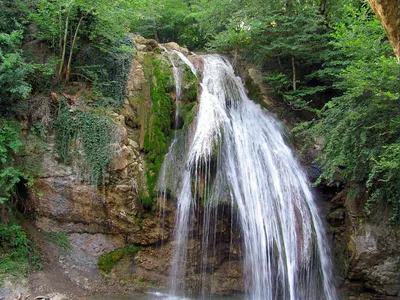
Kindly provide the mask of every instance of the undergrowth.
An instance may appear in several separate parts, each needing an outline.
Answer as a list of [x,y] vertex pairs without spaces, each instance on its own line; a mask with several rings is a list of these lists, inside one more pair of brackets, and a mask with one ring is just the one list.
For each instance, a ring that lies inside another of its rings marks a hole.
[[36,249],[24,230],[18,223],[11,209],[9,212],[9,221],[6,223],[0,223],[0,286],[2,286],[5,279],[10,280],[18,280],[24,277],[28,276],[29,272],[35,270],[39,270],[43,267],[40,261],[40,252]]
[[28,259],[30,242],[25,233],[17,223],[13,222],[8,224],[0,224],[0,281],[2,282],[6,277],[8,278],[13,277],[18,278],[22,276],[27,276],[29,271],[29,266]]

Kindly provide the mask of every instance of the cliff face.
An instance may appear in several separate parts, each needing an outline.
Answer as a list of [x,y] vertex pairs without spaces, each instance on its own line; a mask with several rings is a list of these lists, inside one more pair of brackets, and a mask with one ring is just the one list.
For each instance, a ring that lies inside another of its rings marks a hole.
[[[197,109],[198,80],[190,76],[190,70],[185,70],[180,102],[176,104],[176,99],[172,63],[165,49],[174,49],[188,55],[188,51],[174,43],[159,45],[156,41],[134,36],[135,50],[128,77],[126,99],[119,113],[112,113],[107,116],[112,121],[113,131],[110,147],[112,155],[107,172],[102,177],[99,186],[92,186],[80,140],[73,142],[71,159],[68,164],[63,163],[57,149],[57,138],[53,133],[49,133],[44,149],[38,150],[35,141],[26,146],[27,160],[31,165],[40,165],[32,187],[24,193],[23,209],[31,220],[25,224],[30,235],[37,243],[46,262],[43,270],[31,276],[32,285],[37,292],[52,288],[43,282],[53,282],[56,277],[65,277],[81,293],[117,293],[136,292],[143,289],[156,288],[160,291],[167,286],[173,246],[171,239],[176,201],[171,193],[164,210],[160,210],[160,200],[155,189],[162,161],[167,151],[173,129],[189,131]],[[215,271],[212,294],[229,294],[242,290],[242,274],[238,254],[230,255],[230,232],[225,229],[229,225],[221,223],[220,236],[227,241],[216,254],[210,254],[210,263]],[[199,266],[191,264],[190,260],[186,281],[189,291],[195,293],[201,282]],[[59,233],[66,233],[70,248],[66,252],[44,238]],[[71,96],[70,115],[79,110],[85,111],[84,101],[79,98],[81,93]],[[194,237],[191,243],[190,255],[199,255],[201,237]],[[123,255],[130,244],[139,247],[135,254]],[[193,55],[188,57],[201,69],[201,60]],[[228,262],[228,256],[236,256],[237,261]],[[62,97],[53,93],[52,98]],[[23,124],[27,132],[29,125]],[[179,106],[179,112],[174,111]]]
[[341,276],[345,279],[344,288],[349,295],[356,295],[371,292],[388,296],[398,296],[400,291],[399,274],[400,255],[399,246],[399,238],[400,230],[395,226],[390,224],[389,219],[392,213],[391,209],[387,207],[376,207],[377,210],[372,218],[367,218],[364,207],[365,203],[366,195],[361,192],[355,197],[350,194],[347,190],[343,190],[332,199],[332,206],[331,211],[328,215],[328,219],[333,235],[333,250],[340,267]]
[[[107,292],[113,281],[108,279],[108,274],[102,273],[98,268],[97,262],[105,254],[132,244],[143,246],[146,250],[140,256],[146,256],[147,247],[156,249],[162,239],[169,239],[169,229],[165,227],[161,236],[161,224],[156,204],[153,209],[145,208],[140,198],[141,193],[146,195],[148,186],[146,173],[147,167],[144,143],[146,133],[152,125],[151,110],[154,104],[150,94],[149,76],[156,83],[157,79],[150,73],[145,74],[146,64],[150,59],[157,59],[168,65],[167,60],[161,56],[161,50],[156,42],[137,37],[135,54],[131,64],[130,72],[127,84],[128,96],[119,114],[113,112],[109,117],[113,122],[112,159],[99,187],[90,184],[84,160],[80,151],[75,151],[70,163],[67,165],[61,162],[57,152],[54,134],[48,136],[45,150],[40,152],[27,148],[28,158],[32,163],[40,163],[41,167],[24,203],[24,207],[33,220],[34,225],[40,230],[46,232],[63,232],[67,234],[71,249],[65,256],[64,263],[59,265],[56,258],[53,263],[65,272],[71,281],[88,292]],[[139,279],[144,287],[146,281],[135,272],[125,270],[121,276],[130,278],[131,284],[129,288],[136,290]],[[168,268],[169,251],[161,258],[167,261],[161,264]],[[154,284],[156,275],[147,282]],[[136,263],[135,270],[139,270],[140,263]],[[127,289],[121,286],[114,291]],[[158,270],[154,267],[153,274],[157,274]],[[51,253],[44,254],[52,258]],[[157,259],[148,258],[153,261]]]
[[[135,54],[131,63],[127,87],[127,96],[120,112],[110,115],[114,128],[112,143],[113,155],[108,171],[99,187],[90,184],[81,153],[77,150],[68,166],[60,162],[53,134],[47,137],[47,145],[43,151],[36,151],[34,147],[27,148],[27,156],[33,164],[42,163],[34,184],[26,195],[23,207],[31,216],[35,228],[45,232],[65,232],[72,249],[65,253],[52,246],[43,248],[50,269],[57,269],[75,285],[86,293],[130,292],[150,288],[161,290],[168,285],[168,277],[174,243],[171,239],[176,205],[173,193],[169,192],[167,204],[164,212],[160,210],[161,201],[154,189],[163,157],[167,151],[172,128],[191,131],[190,123],[197,110],[198,82],[191,79],[183,85],[183,98],[177,103],[171,62],[162,47],[182,51],[201,71],[202,59],[173,43],[161,46],[154,41],[135,36]],[[385,295],[395,295],[399,292],[398,267],[400,262],[397,238],[398,232],[388,225],[367,222],[363,210],[364,202],[351,199],[343,192],[334,197],[328,219],[333,235],[333,251],[339,262],[341,275],[346,281],[347,294],[359,295],[369,290]],[[243,291],[243,274],[240,261],[240,232],[236,233],[237,240],[232,240],[228,229],[232,216],[226,215],[217,225],[219,238],[222,242],[218,250],[209,254],[209,268],[213,271],[206,280],[212,280],[210,293],[226,295]],[[246,83],[251,97],[266,106],[290,127],[297,117],[282,103],[278,103],[268,95],[268,88],[256,68],[241,66],[241,76]],[[200,242],[202,237],[193,233],[189,251],[185,282],[189,292],[196,293],[201,282],[200,268],[189,259],[201,255]],[[118,257],[108,272],[100,271],[97,262],[110,254]],[[142,247],[136,254],[124,255],[117,251],[133,244]],[[51,272],[46,274],[46,267],[41,276],[51,282]],[[176,103],[182,106],[182,115],[176,114]],[[202,219],[202,212],[199,208],[198,220]]]

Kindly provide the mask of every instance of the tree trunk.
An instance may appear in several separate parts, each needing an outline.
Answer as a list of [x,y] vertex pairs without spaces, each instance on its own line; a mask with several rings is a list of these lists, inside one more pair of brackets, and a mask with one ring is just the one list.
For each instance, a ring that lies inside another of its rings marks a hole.
[[400,63],[400,6],[398,0],[368,0],[369,3],[376,15],[378,19],[383,26],[391,43],[396,56]]
[[320,13],[321,15],[325,15],[326,7],[326,0],[321,0],[320,5]]
[[293,89],[295,92],[296,88],[296,73],[295,64],[295,60],[293,56],[292,58],[292,64],[293,80]]
[[284,0],[284,4],[285,12],[286,15],[289,15],[289,12],[290,0]]
[[68,32],[69,14],[67,14],[66,19],[64,33],[64,35],[62,43],[62,49],[61,58],[60,56],[61,61],[59,62],[58,73],[56,77],[55,81],[57,84],[60,83],[61,79],[62,72],[65,60],[66,47],[67,41]]
[[157,25],[156,17],[154,14],[153,19],[153,33],[155,38],[157,42],[160,42],[158,34]]
[[86,16],[82,16],[79,20],[73,37],[71,44],[69,56],[67,68],[66,77],[66,83],[68,83],[70,78],[71,64],[73,55],[73,51],[78,33],[79,29],[83,19]]

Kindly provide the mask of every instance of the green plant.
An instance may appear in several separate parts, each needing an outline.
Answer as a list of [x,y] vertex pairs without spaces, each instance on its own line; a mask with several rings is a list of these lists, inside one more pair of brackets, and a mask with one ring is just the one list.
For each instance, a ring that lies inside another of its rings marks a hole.
[[110,144],[112,136],[113,124],[105,114],[98,114],[93,110],[85,112],[78,110],[71,112],[67,105],[60,103],[59,113],[54,121],[54,126],[56,137],[56,145],[58,153],[62,161],[67,164],[71,162],[71,151],[74,141],[82,144],[84,154],[84,158],[89,170],[91,183],[95,185],[99,185],[99,180],[106,170],[111,158],[111,153]]
[[38,39],[49,41],[56,50],[58,57],[58,63],[55,75],[55,82],[59,83],[62,81],[68,82],[73,74],[74,59],[78,50],[83,46],[82,41],[87,40],[101,48],[106,49],[126,34],[132,8],[140,6],[142,2],[126,0],[119,1],[117,5],[109,1],[104,0],[92,1],[76,1],[58,0],[54,1],[44,0],[39,0],[34,3],[32,9],[29,14],[29,19],[37,25],[39,29],[34,33]]
[[27,77],[32,71],[32,65],[26,63],[23,54],[21,47],[21,43],[23,36],[21,30],[15,30],[9,34],[1,32],[0,35],[0,93],[0,115],[6,112],[6,113],[15,109],[14,105],[18,100],[25,99],[30,95],[31,87],[27,81]]
[[[342,59],[346,62],[346,66],[337,70],[335,87],[339,95],[331,99],[318,114],[321,118],[307,124],[302,132],[311,137],[324,137],[322,152],[318,159],[323,171],[316,184],[325,181],[331,184],[338,174],[341,180],[346,182],[349,189],[356,190],[365,185],[368,189],[366,211],[368,215],[372,214],[373,204],[391,204],[394,212],[392,220],[396,220],[400,196],[399,147],[400,117],[399,113],[400,95],[399,88],[400,84],[399,67],[390,45],[386,39],[384,30],[374,15],[370,15],[367,8],[360,9],[350,6],[346,6],[347,14],[342,23],[336,24],[333,43],[336,52],[341,53]],[[334,58],[329,65],[337,65]]]
[[14,277],[27,276],[29,269],[28,259],[29,251],[29,246],[30,242],[27,237],[25,232],[21,229],[22,228],[13,221],[7,224],[0,224],[0,278],[1,282],[5,277]]
[[90,82],[91,86],[91,97],[85,97],[92,106],[101,107],[108,107],[118,112],[124,102],[126,94],[126,84],[130,70],[130,66],[134,53],[134,43],[131,35],[126,35],[105,49],[94,45],[90,45],[81,51],[80,57],[76,62],[74,77]]
[[88,166],[91,177],[91,181],[94,185],[98,185],[98,181],[104,174],[111,158],[111,154],[110,143],[112,135],[112,124],[105,116],[99,116],[86,112],[80,114],[79,117],[80,134],[83,145],[85,160]]
[[44,232],[43,234],[45,239],[51,242],[56,244],[62,248],[64,250],[68,252],[72,249],[72,247],[68,239],[68,234],[64,232]]
[[99,269],[107,273],[125,256],[137,254],[141,249],[142,251],[142,247],[137,245],[132,244],[130,245],[129,245],[124,248],[118,249],[109,253],[105,254],[101,256],[98,262],[98,265]]
[[31,249],[29,257],[29,261],[32,268],[37,271],[43,269],[43,264],[42,266],[39,250],[35,248],[31,248]]
[[63,162],[67,165],[71,159],[71,152],[70,150],[73,142],[77,137],[79,124],[78,124],[76,115],[70,112],[69,107],[65,105],[60,101],[58,114],[53,123],[56,139],[56,146],[58,154]]
[[17,182],[18,184],[23,179],[31,181],[24,171],[22,167],[19,167],[14,164],[14,156],[18,154],[22,151],[23,143],[20,137],[20,132],[21,130],[19,125],[16,121],[4,119],[0,119],[0,203],[7,201],[14,193]]

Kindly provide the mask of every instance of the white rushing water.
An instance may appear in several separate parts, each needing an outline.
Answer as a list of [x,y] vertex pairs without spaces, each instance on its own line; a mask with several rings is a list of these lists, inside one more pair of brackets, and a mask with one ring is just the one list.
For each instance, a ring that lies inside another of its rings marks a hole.
[[[174,255],[170,273],[170,295],[184,294],[184,280],[186,272],[188,242],[195,222],[194,217],[200,205],[204,206],[201,232],[202,256],[198,258],[201,264],[202,284],[208,284],[206,263],[209,245],[216,247],[215,229],[219,206],[228,200],[237,218],[242,242],[244,279],[247,299],[303,299],[308,300],[337,299],[332,277],[329,248],[326,244],[323,227],[307,179],[291,149],[285,143],[280,123],[270,114],[259,105],[248,99],[241,80],[235,76],[232,66],[223,57],[216,55],[205,55],[204,60],[204,70],[202,82],[202,88],[195,132],[188,147],[186,155],[186,168],[180,176],[182,180],[178,197],[174,236],[175,240]],[[201,296],[205,297],[207,289],[203,286]]]
[[[163,244],[165,235],[164,228],[166,213],[167,187],[171,188],[171,185],[177,185],[178,178],[171,178],[166,172],[167,169],[174,169],[173,165],[177,159],[175,158],[176,154],[174,147],[179,143],[178,141],[181,137],[177,135],[175,130],[174,137],[166,155],[160,173],[158,183],[158,190],[159,208],[161,219],[161,244]],[[181,52],[174,50],[168,50],[162,46],[162,48],[165,52],[171,64],[173,72],[175,91],[176,98],[175,101],[175,127],[178,122],[179,112],[179,102],[181,101],[182,91],[182,87],[184,76],[184,66],[188,66],[192,73],[196,76],[196,70],[193,64]]]

